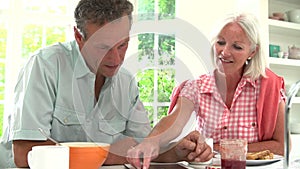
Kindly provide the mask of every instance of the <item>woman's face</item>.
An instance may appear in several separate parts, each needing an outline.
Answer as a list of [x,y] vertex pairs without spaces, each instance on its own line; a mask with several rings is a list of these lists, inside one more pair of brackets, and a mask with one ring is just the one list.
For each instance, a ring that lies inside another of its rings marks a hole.
[[256,52],[256,48],[253,49],[251,46],[251,43],[243,29],[236,23],[229,23],[222,29],[220,33],[217,37],[217,39],[214,45],[214,49],[216,60],[217,65],[219,70],[224,73],[227,74],[239,73],[241,76],[243,72],[243,68],[246,61],[249,57],[253,58]]

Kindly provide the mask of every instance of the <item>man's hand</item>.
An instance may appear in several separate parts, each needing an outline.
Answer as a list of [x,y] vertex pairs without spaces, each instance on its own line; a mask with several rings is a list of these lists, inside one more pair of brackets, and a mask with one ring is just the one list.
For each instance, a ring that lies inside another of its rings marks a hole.
[[[159,154],[160,147],[158,141],[157,141],[154,139],[150,138],[146,138],[143,142],[132,148],[128,150],[127,155],[127,160],[130,164],[139,169],[140,168],[146,169],[149,168],[151,160],[155,159]],[[140,160],[143,159],[143,161]],[[142,167],[141,165],[142,163]]]
[[210,160],[213,156],[212,148],[205,142],[205,138],[197,131],[193,131],[190,133],[181,140],[178,143],[175,148],[175,151],[179,159],[187,161],[189,161],[204,162]]

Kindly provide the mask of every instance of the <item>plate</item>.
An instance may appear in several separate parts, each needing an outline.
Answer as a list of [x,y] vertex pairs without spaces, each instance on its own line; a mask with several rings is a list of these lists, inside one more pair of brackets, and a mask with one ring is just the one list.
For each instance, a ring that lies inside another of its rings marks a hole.
[[246,160],[246,165],[249,166],[264,165],[268,164],[282,160],[283,160],[283,156],[279,155],[274,155],[273,159],[265,160]]

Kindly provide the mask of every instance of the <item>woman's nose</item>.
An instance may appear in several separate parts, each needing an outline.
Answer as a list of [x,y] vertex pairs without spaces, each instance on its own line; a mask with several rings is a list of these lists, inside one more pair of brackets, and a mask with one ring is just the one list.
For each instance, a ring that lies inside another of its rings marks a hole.
[[229,56],[230,56],[230,49],[226,44],[223,48],[221,53],[224,57]]

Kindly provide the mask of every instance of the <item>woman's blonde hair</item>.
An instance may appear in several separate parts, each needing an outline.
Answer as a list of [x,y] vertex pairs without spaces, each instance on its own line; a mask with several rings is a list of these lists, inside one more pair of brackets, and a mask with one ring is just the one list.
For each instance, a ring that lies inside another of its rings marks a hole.
[[257,19],[253,14],[245,13],[234,13],[232,14],[226,15],[226,18],[220,24],[217,28],[213,38],[212,39],[212,50],[211,48],[212,54],[212,59],[215,66],[216,66],[215,57],[216,57],[213,49],[218,35],[225,26],[230,23],[235,23],[239,24],[246,34],[251,43],[252,47],[253,50],[258,49],[254,57],[252,58],[251,59],[247,65],[245,64],[244,70],[244,74],[242,75],[249,77],[254,80],[259,78],[261,76],[266,77],[265,70],[267,67],[267,62],[265,53],[263,48],[262,47],[262,41],[260,35],[260,30],[259,23]]

